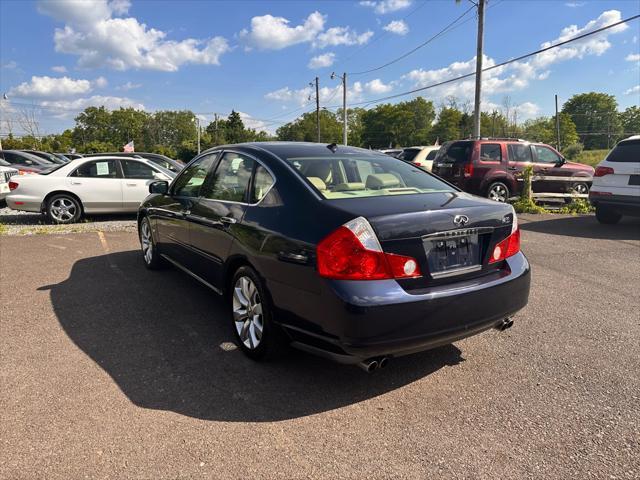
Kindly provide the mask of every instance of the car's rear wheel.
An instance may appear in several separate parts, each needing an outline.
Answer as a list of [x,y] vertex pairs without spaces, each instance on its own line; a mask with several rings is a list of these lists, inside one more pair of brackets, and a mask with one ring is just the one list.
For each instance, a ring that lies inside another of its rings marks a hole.
[[261,280],[255,270],[248,266],[243,266],[238,269],[232,278],[230,295],[232,314],[233,329],[238,345],[246,355],[255,360],[264,360],[278,357],[286,351],[288,342],[284,333],[273,321],[273,314],[269,299]]
[[596,205],[596,217],[599,222],[603,224],[615,224],[619,222],[623,215],[609,207],[602,205]]
[[51,222],[61,224],[66,224],[78,222],[82,216],[82,207],[80,201],[75,198],[74,196],[66,194],[58,194],[53,196],[48,200],[46,208],[47,216]]
[[[587,183],[582,182],[573,184],[569,193],[583,195],[588,195],[589,191],[589,186]],[[569,198],[565,198],[565,203],[571,203],[573,202],[575,198],[571,197],[567,197]]]
[[150,221],[148,217],[144,217],[139,224],[139,236],[144,263],[147,268],[153,270],[158,269],[164,266],[164,262],[159,253],[153,237]]
[[509,188],[504,183],[500,182],[493,182],[489,187],[487,191],[487,198],[496,201],[504,203],[508,200],[510,195]]

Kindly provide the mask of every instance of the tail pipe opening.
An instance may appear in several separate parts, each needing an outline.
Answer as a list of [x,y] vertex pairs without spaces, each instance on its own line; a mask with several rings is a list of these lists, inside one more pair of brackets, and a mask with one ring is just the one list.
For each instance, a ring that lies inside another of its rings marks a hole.
[[502,331],[507,330],[507,329],[512,327],[513,323],[513,319],[509,318],[505,318],[500,324],[495,327],[497,330]]

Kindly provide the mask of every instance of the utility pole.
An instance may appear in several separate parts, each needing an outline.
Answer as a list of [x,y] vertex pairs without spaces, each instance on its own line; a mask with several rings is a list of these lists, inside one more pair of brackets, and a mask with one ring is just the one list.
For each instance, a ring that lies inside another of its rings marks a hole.
[[195,115],[194,120],[197,130],[197,154],[199,155],[201,151],[201,140],[200,123],[200,119],[196,116]]
[[218,135],[218,114],[216,113],[215,112],[214,117],[215,139],[215,144],[217,145],[219,144]]
[[320,127],[320,110],[319,87],[319,78],[315,76],[315,83],[316,105],[316,117],[317,137],[317,141],[319,144],[321,140]]
[[[346,146],[348,143],[348,131],[347,108],[347,73],[345,72],[341,77],[337,77],[342,80],[343,98],[343,144]],[[337,76],[334,71],[331,75],[331,79],[335,79]]]
[[477,0],[478,14],[477,48],[476,61],[476,73],[474,113],[473,137],[480,138],[481,132],[481,96],[482,78],[483,58],[484,22],[485,0]]
[[611,113],[607,114],[607,148],[609,151],[610,147],[610,114]]
[[555,98],[555,111],[556,131],[557,149],[559,153],[561,149],[560,136],[560,125],[558,109],[558,96],[556,93]]

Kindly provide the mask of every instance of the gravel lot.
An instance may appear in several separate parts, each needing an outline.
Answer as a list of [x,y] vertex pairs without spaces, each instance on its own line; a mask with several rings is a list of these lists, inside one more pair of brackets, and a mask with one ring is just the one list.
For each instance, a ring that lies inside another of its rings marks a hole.
[[625,220],[618,226],[599,226],[593,217],[523,216],[523,249],[534,267],[530,305],[516,317],[514,327],[504,332],[491,331],[436,350],[394,360],[373,375],[296,352],[274,364],[254,364],[232,345],[222,301],[179,271],[148,272],[142,264],[135,234],[126,232],[0,237],[0,338],[1,346],[0,380],[0,478],[168,478],[415,478],[606,478],[640,478],[640,220]]

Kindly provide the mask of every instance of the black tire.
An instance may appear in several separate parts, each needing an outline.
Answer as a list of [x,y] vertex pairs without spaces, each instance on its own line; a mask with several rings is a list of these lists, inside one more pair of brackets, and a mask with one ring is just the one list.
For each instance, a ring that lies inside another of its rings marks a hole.
[[74,195],[62,193],[64,194],[57,194],[48,199],[46,206],[46,215],[50,222],[58,224],[69,224],[78,222],[83,217],[83,211],[81,202]]
[[[250,358],[257,361],[271,360],[280,357],[287,352],[289,341],[279,325],[273,321],[273,309],[262,281],[256,271],[248,266],[242,266],[236,271],[231,280],[229,287],[228,302],[231,308],[231,324],[237,344],[244,354]],[[245,290],[240,284],[247,278],[255,288],[255,292],[249,289]],[[260,314],[250,315],[251,311],[258,312],[256,305],[260,305]],[[240,296],[247,300],[247,305],[242,304]],[[262,330],[258,335],[260,323]]]
[[503,203],[506,203],[510,197],[510,192],[509,188],[506,184],[502,182],[497,181],[492,183],[491,183],[487,189],[487,193],[486,195],[489,199]]
[[609,207],[601,205],[596,205],[596,217],[598,221],[603,224],[617,224],[620,220],[623,215]]
[[138,230],[143,260],[146,267],[151,270],[156,270],[164,267],[166,264],[163,258],[161,257],[154,239],[149,217],[144,216],[140,222]]
[[[579,183],[574,183],[571,187],[569,193],[586,194],[588,194],[590,189],[588,183],[582,182],[577,182]],[[571,204],[576,199],[569,197],[565,197],[565,200],[564,198],[566,204]]]

